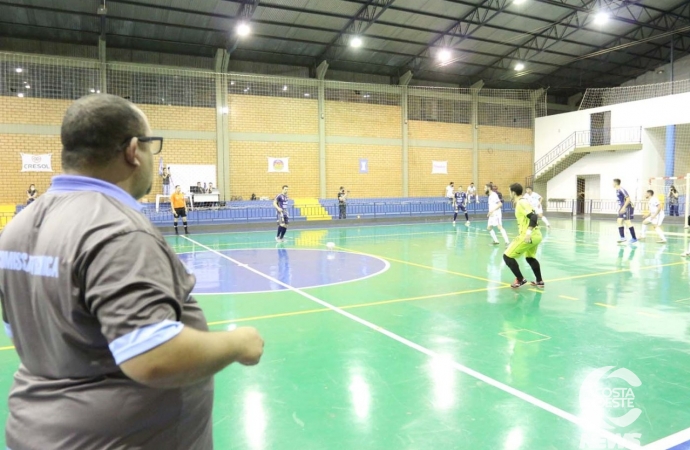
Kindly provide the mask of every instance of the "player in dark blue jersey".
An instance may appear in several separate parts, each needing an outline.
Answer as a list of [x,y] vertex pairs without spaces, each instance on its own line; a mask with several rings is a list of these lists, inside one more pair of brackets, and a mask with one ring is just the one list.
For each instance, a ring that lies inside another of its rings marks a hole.
[[289,219],[287,210],[288,202],[288,186],[284,185],[282,188],[282,192],[275,197],[273,204],[274,208],[277,210],[277,214],[278,230],[276,238],[276,242],[283,242],[285,241],[284,237],[288,227]]
[[628,227],[631,235],[630,243],[636,243],[637,240],[634,228],[631,221],[634,219],[634,208],[627,190],[621,187],[621,179],[613,179],[613,186],[616,190],[617,203],[618,207],[618,219],[617,219],[619,234],[620,236],[617,242],[622,243],[626,241],[625,237],[623,224]]
[[465,225],[468,226],[470,225],[469,217],[467,211],[467,193],[462,190],[462,186],[459,186],[457,191],[454,194],[453,200],[454,214],[453,221],[453,225],[455,225],[458,214],[459,211],[465,214],[466,221]]

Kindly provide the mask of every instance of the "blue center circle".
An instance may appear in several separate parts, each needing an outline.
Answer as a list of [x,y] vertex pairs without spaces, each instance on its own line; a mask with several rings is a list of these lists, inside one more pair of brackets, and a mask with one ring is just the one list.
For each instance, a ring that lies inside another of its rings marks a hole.
[[[301,289],[326,286],[355,281],[374,276],[386,271],[389,267],[388,262],[380,258],[364,254],[335,251],[325,251],[309,249],[292,249],[279,248],[269,249],[222,250],[217,252],[205,251],[178,254],[188,271],[196,276],[197,281],[193,294],[220,294],[251,293],[277,291],[289,289],[284,285]],[[263,276],[249,269],[260,272]]]

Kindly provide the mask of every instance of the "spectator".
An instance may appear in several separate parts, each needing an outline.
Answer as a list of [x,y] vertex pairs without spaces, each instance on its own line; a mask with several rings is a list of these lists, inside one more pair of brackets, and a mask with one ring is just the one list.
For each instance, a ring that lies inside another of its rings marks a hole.
[[679,193],[673,184],[670,188],[669,197],[669,216],[679,216]]
[[32,183],[27,191],[27,206],[35,201],[38,195],[38,193],[36,189],[34,184],[33,185]]
[[171,174],[168,168],[164,168],[163,170],[163,174],[161,175],[163,188],[163,195],[168,196],[172,195],[171,194]]

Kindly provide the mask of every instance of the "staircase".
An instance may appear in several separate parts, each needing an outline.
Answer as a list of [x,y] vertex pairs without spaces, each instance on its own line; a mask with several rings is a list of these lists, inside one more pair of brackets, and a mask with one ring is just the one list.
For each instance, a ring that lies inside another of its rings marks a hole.
[[600,151],[640,150],[642,147],[641,143],[642,133],[641,127],[628,127],[624,128],[598,129],[574,132],[561,142],[557,146],[534,163],[534,171],[533,182],[545,183],[590,153]]
[[301,216],[306,217],[306,221],[328,220],[332,220],[332,216],[327,211],[320,203],[318,199],[308,198],[296,198],[294,201],[295,208],[299,209]]

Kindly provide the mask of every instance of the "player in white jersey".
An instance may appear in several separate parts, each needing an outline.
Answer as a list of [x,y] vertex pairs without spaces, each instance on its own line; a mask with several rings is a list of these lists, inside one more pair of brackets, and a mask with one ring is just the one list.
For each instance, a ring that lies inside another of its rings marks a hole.
[[448,199],[451,206],[453,205],[454,193],[454,182],[451,181],[447,187],[445,189],[445,197]]
[[500,231],[507,247],[511,243],[506,232],[502,225],[502,208],[503,204],[496,191],[493,190],[493,183],[488,183],[485,187],[485,194],[488,195],[488,215],[487,213],[488,221],[487,228],[492,238],[492,245],[498,245],[499,243],[496,234],[492,227],[497,227]]
[[547,218],[543,214],[543,204],[542,206],[543,197],[537,193],[533,191],[531,187],[527,187],[525,191],[525,195],[522,197],[527,199],[530,203],[534,209],[539,219],[543,221],[547,228],[550,228],[550,224]]
[[651,225],[654,229],[659,237],[658,243],[666,243],[667,241],[661,227],[664,217],[663,203],[654,194],[654,190],[647,190],[645,195],[648,202],[648,208],[649,212],[644,215],[643,218],[641,238],[644,239],[646,236],[646,230],[648,225]]

